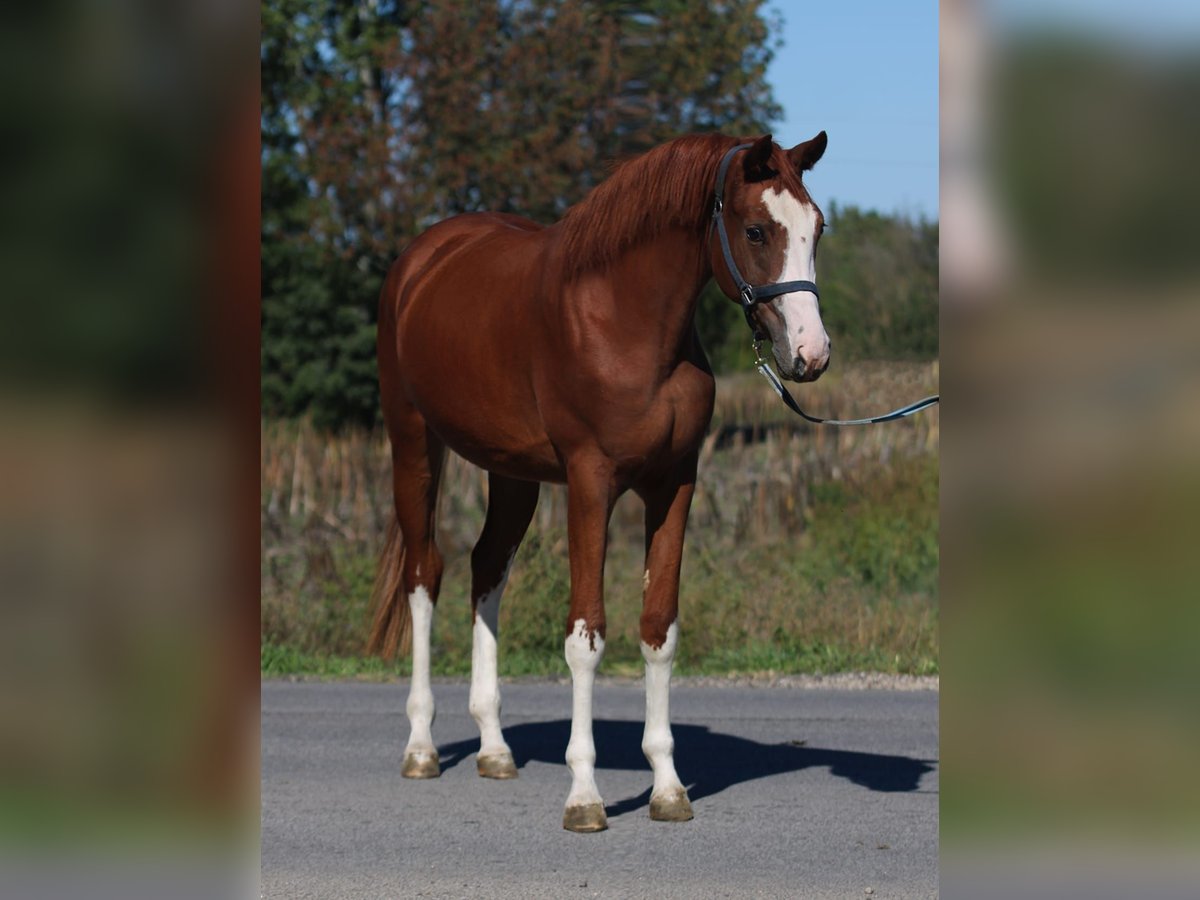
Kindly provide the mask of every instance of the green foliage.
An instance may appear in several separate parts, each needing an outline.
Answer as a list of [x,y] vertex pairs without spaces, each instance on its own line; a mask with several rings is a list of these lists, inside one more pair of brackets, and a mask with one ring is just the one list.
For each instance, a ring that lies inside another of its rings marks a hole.
[[263,677],[280,677],[296,675],[309,675],[333,678],[386,678],[409,673],[411,667],[407,660],[399,661],[386,661],[376,657],[350,656],[300,650],[293,646],[263,640],[260,649],[260,670]]
[[853,572],[862,583],[890,594],[919,592],[936,595],[939,557],[937,492],[939,472],[935,458],[902,462],[886,473],[865,481],[855,479],[828,482],[815,486],[810,530],[814,555],[830,561],[833,569]]
[[557,529],[544,532],[534,529],[521,545],[510,586],[523,598],[519,608],[514,605],[501,606],[501,652],[518,651],[517,671],[509,670],[512,674],[542,674],[552,665],[551,671],[566,671],[562,650],[567,615],[564,598],[569,597],[570,581],[565,533]]
[[831,231],[820,242],[817,259],[823,321],[839,355],[849,358],[900,359],[928,359],[938,356],[938,225],[832,204],[826,212]]
[[284,417],[297,417],[309,411],[318,427],[329,428],[352,423],[371,424],[377,419],[378,402],[375,354],[375,303],[364,300],[379,293],[375,277],[361,277],[333,263],[323,268],[316,259],[287,244],[263,245],[263,269],[275,271],[274,289],[262,295],[261,394],[263,409]]
[[[1171,284],[1179,277],[1195,278],[1199,231],[1194,212],[1200,200],[1200,181],[1180,174],[1193,172],[1200,139],[1200,122],[1195,114],[1200,97],[1200,69],[1192,53],[1166,51],[1150,56],[1142,48],[1122,47],[1099,38],[1050,30],[1042,34],[1023,34],[1002,56],[995,77],[995,118],[988,150],[998,179],[994,193],[1025,273],[1100,284],[1115,295],[1127,288],[1112,281],[1137,282],[1139,302],[1152,303],[1165,294],[1145,290],[1148,284]],[[1096,302],[1092,289],[1055,293],[1058,302]]]

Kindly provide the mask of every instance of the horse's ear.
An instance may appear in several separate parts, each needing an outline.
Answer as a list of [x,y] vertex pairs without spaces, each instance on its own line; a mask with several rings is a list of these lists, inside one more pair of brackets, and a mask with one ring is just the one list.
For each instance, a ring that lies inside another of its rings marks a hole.
[[799,144],[788,151],[789,158],[796,169],[801,172],[810,170],[824,154],[827,144],[827,133],[823,130],[810,140]]
[[766,134],[754,142],[745,155],[743,161],[745,178],[747,182],[755,182],[771,177],[777,173],[770,169],[769,162],[773,149],[773,139],[771,134]]

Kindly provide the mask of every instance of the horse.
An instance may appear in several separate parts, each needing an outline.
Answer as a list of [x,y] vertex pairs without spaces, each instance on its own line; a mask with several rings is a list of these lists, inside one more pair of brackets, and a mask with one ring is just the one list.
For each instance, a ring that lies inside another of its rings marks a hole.
[[[605,651],[603,575],[609,517],[619,496],[633,489],[645,505],[644,597],[639,629],[645,668],[646,713],[642,749],[654,772],[649,814],[656,821],[686,821],[693,817],[690,799],[675,769],[668,703],[673,662],[678,642],[677,614],[682,551],[701,445],[714,409],[715,379],[693,324],[699,293],[711,278],[730,299],[741,298],[755,336],[769,337],[778,372],[789,381],[814,381],[829,365],[831,344],[820,317],[815,283],[815,253],[825,221],[801,179],[826,151],[826,132],[785,151],[768,135],[746,140],[715,134],[683,136],[622,163],[554,225],[544,226],[513,214],[487,212],[460,214],[429,227],[392,263],[380,295],[377,347],[382,408],[391,446],[395,514],[381,558],[368,651],[389,657],[410,640],[413,670],[406,710],[411,726],[401,772],[405,778],[434,778],[441,772],[431,730],[435,709],[430,683],[430,633],[444,567],[434,531],[438,491],[446,447],[489,473],[486,522],[471,554],[473,645],[469,708],[481,735],[476,767],[481,777],[507,780],[519,774],[501,729],[497,664],[498,614],[511,566],[534,513],[542,481],[567,484],[570,590],[563,645],[574,692],[566,760],[572,776],[562,827],[580,833],[606,829],[605,807],[596,784],[591,702],[595,673]],[[769,298],[747,305],[743,275],[767,288]]]

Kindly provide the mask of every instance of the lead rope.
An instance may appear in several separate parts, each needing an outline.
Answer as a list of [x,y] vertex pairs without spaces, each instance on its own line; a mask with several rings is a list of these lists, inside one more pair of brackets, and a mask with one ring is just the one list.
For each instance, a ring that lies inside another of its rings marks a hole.
[[757,369],[767,380],[789,409],[811,423],[845,426],[865,425],[886,422],[909,416],[940,402],[940,395],[934,395],[888,413],[882,415],[866,418],[847,420],[827,419],[813,416],[805,412],[796,402],[770,367],[767,361],[761,357],[760,340],[753,340],[753,346],[756,358],[755,363]]

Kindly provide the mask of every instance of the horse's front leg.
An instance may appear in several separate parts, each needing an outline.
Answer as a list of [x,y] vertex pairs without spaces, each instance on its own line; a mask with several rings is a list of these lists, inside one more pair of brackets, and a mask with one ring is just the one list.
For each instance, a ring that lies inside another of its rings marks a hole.
[[573,779],[564,814],[563,828],[578,832],[600,831],[607,828],[606,814],[594,777],[596,755],[592,730],[592,701],[595,672],[604,653],[605,621],[603,597],[603,570],[607,539],[607,527],[616,493],[611,467],[602,461],[590,459],[568,467],[568,530],[571,582],[570,607],[566,627],[565,655],[573,680],[572,726],[566,757]]
[[643,609],[640,623],[641,649],[645,664],[646,714],[642,748],[653,769],[653,787],[650,803],[650,818],[665,821],[686,821],[693,817],[688,795],[676,772],[673,759],[674,744],[669,721],[669,699],[671,675],[678,637],[676,624],[681,561],[685,529],[695,485],[697,459],[694,455],[681,463],[671,476],[641,492],[645,503],[646,562]]

